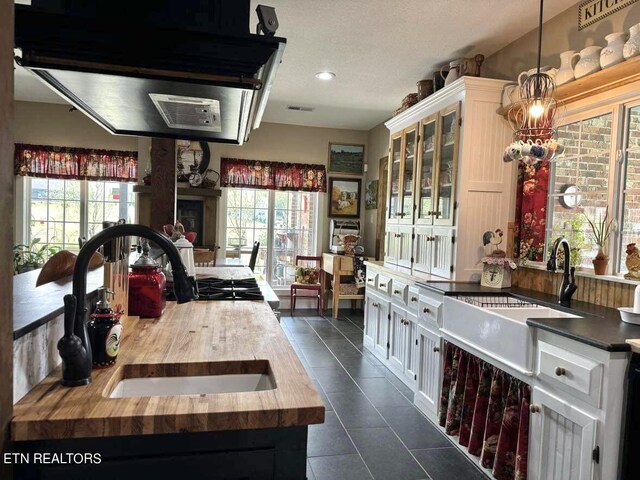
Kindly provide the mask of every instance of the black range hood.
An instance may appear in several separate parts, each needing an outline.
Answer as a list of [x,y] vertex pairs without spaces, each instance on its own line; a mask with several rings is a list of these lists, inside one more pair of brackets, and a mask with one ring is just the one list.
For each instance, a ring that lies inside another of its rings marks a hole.
[[[56,92],[113,134],[177,138],[236,144],[243,144],[252,129],[259,126],[273,81],[286,44],[283,38],[249,33],[249,0],[182,0],[178,2],[142,2],[115,0],[104,2],[89,2],[85,0],[34,0],[32,6],[16,5],[15,28],[16,62],[36,75]],[[137,3],[153,5],[153,12],[149,12]]]

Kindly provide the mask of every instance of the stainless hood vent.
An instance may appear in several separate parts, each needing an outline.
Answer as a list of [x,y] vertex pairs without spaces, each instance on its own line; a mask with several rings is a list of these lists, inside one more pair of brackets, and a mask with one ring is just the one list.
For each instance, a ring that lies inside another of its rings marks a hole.
[[[113,134],[177,138],[235,144],[243,144],[252,129],[259,126],[286,43],[285,39],[273,36],[273,28],[259,28],[268,35],[249,34],[249,0],[182,0],[178,2],[155,2],[152,10],[129,0],[111,0],[107,2],[87,2],[83,0],[33,0],[31,6],[17,5],[15,21],[16,62],[29,70],[53,90]],[[264,21],[264,10],[259,10],[260,22]],[[278,25],[269,18],[269,26]]]
[[201,130],[215,132],[221,132],[220,112],[219,101],[211,99],[205,99],[190,97],[178,97],[169,95],[149,93],[149,95],[154,104],[162,116],[169,128]]

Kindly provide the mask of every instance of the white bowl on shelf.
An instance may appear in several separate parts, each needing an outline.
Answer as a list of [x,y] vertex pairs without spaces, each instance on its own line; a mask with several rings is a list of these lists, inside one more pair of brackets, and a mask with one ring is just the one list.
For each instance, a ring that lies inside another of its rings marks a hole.
[[631,324],[640,325],[640,313],[634,313],[632,307],[619,307],[618,309],[620,313],[622,321]]

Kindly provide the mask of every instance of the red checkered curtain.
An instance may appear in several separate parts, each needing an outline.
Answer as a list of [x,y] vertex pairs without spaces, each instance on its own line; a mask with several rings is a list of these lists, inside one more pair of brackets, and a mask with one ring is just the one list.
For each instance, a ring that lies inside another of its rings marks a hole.
[[491,469],[494,477],[499,480],[527,480],[527,462],[530,396],[531,392],[528,385],[448,342],[445,342],[443,381],[440,403],[439,422],[449,436],[458,436],[460,444],[466,447],[469,453],[480,458],[479,462],[484,468]]
[[15,175],[62,179],[129,182],[137,182],[138,154],[132,151],[97,150],[89,149],[49,146],[15,144]]
[[271,162],[226,158],[221,158],[221,167],[220,186],[225,187],[235,187],[292,191],[327,192],[326,176],[326,169],[324,165],[312,165],[293,163]]

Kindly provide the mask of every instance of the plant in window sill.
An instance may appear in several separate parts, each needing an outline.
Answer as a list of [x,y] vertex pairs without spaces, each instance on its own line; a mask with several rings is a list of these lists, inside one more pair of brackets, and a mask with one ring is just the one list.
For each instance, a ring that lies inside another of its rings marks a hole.
[[50,256],[60,251],[60,247],[47,244],[40,245],[40,238],[34,238],[28,245],[22,244],[18,244],[13,246],[14,260],[14,274],[24,273],[42,267]]
[[605,275],[609,259],[604,250],[610,235],[612,231],[614,231],[617,225],[614,218],[608,219],[608,208],[607,206],[604,216],[597,220],[593,221],[585,216],[591,228],[594,238],[594,242],[598,247],[598,251],[595,257],[592,261],[594,266],[594,273],[597,275]]

